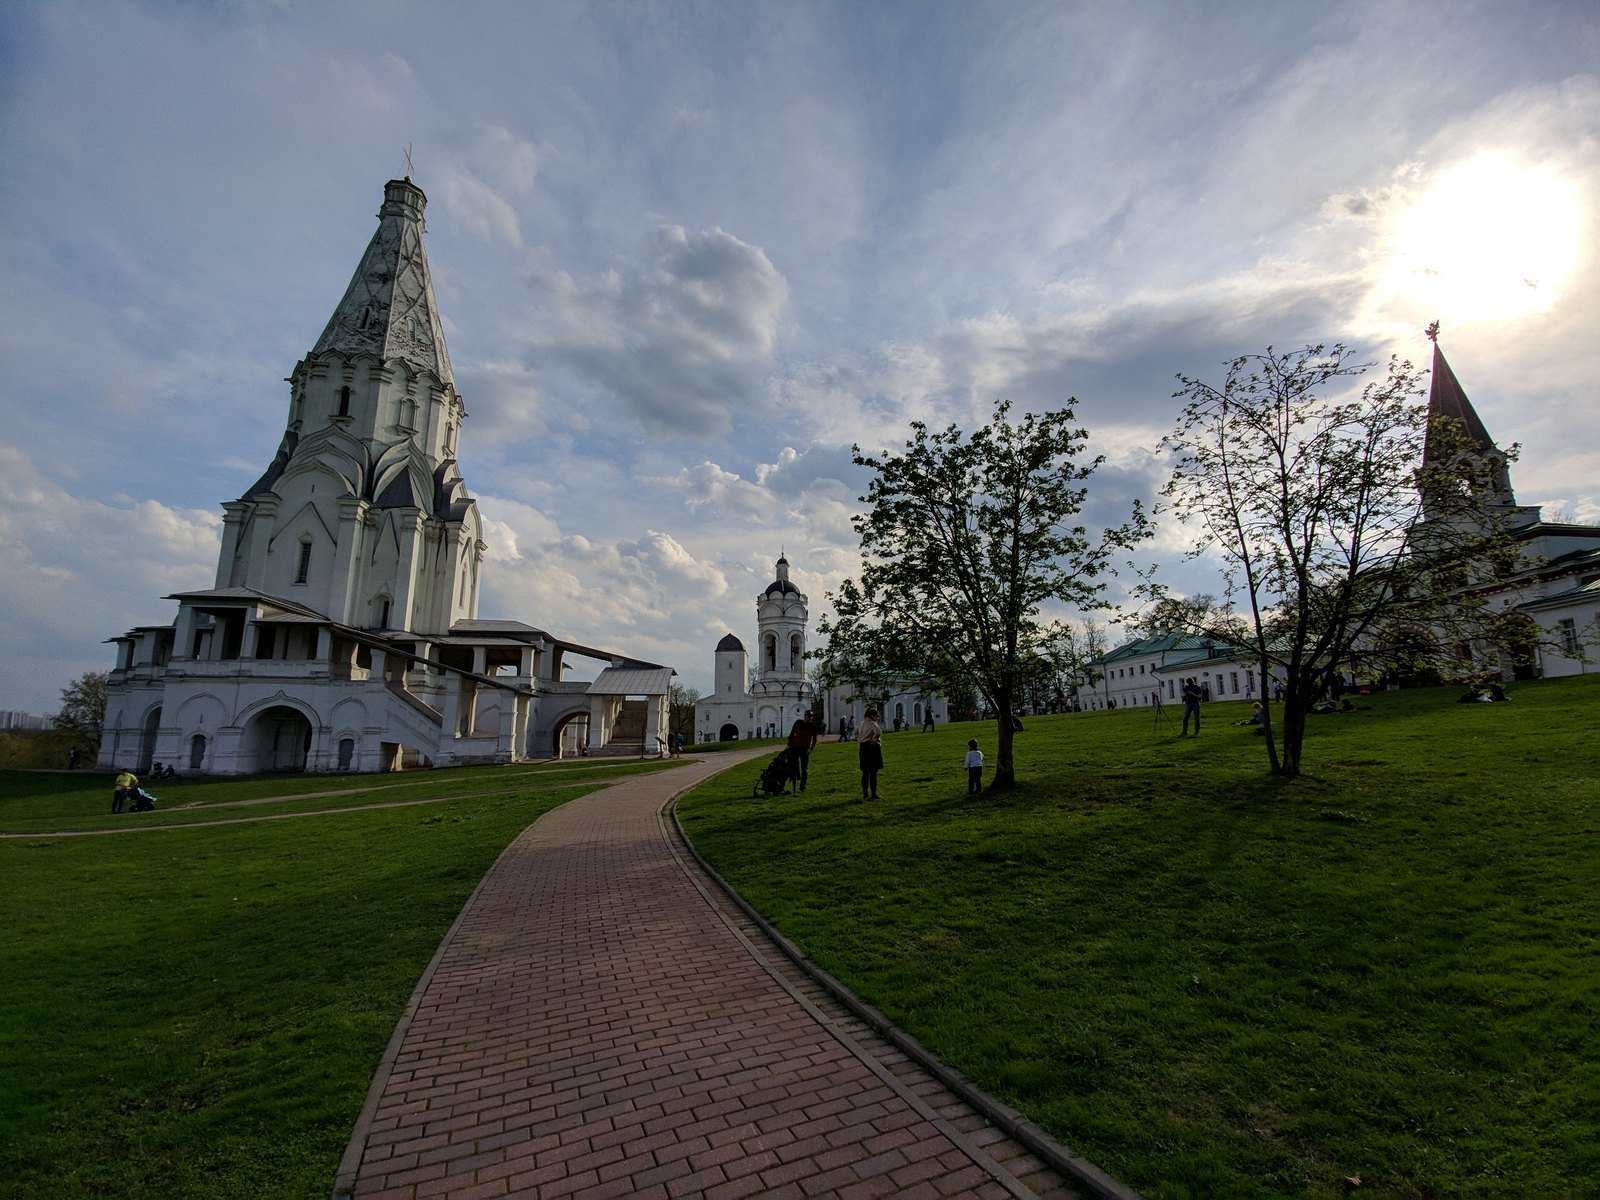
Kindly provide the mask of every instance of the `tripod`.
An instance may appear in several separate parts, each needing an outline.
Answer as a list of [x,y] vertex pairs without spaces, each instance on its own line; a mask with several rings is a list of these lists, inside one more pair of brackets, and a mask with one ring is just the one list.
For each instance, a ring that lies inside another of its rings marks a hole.
[[1170,721],[1167,715],[1159,692],[1154,692],[1152,696],[1153,702],[1153,732],[1158,733],[1164,730],[1170,732]]

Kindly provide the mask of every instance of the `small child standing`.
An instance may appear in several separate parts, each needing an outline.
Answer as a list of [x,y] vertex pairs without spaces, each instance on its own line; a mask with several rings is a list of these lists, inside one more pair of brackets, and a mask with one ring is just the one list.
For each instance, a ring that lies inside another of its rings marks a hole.
[[968,794],[980,793],[983,763],[983,753],[978,747],[977,739],[970,739],[968,743],[968,751],[965,758],[968,780]]

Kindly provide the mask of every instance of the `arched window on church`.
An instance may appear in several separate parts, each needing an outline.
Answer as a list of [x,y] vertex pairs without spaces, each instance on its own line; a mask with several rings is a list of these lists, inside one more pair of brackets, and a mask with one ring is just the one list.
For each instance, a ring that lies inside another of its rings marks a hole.
[[311,539],[307,537],[300,542],[299,556],[294,583],[299,584],[307,584],[312,551]]
[[340,387],[339,398],[339,405],[337,413],[338,417],[348,417],[350,414],[350,408],[351,388],[347,385]]
[[777,661],[776,656],[777,638],[769,633],[764,640],[765,658],[767,670],[776,670]]
[[803,657],[802,642],[800,634],[796,633],[790,637],[789,658],[789,669],[792,671],[800,669]]

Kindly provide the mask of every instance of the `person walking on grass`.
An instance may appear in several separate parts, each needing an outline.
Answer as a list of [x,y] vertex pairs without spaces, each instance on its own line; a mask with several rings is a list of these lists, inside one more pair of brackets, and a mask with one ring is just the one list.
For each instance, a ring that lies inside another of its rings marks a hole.
[[1200,730],[1200,704],[1204,693],[1192,676],[1184,681],[1182,692],[1183,708],[1182,728],[1180,736],[1187,736],[1190,719],[1192,714],[1196,737]]
[[883,765],[882,743],[883,729],[879,723],[877,710],[869,708],[855,731],[861,773],[863,800],[879,798],[877,786],[878,775]]
[[800,792],[807,788],[809,758],[819,739],[815,727],[807,715],[801,715],[794,723],[788,736],[786,747],[790,754],[791,778],[798,786]]
[[976,739],[969,739],[965,761],[968,783],[967,791],[969,795],[981,793],[982,788],[981,784],[983,764],[983,754]]

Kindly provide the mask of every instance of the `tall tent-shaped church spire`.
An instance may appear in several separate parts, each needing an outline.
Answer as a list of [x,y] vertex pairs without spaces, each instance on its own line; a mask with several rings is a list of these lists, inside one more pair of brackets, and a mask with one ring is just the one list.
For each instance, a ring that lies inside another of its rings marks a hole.
[[426,195],[407,178],[386,183],[377,226],[340,301],[313,348],[293,369],[288,421],[280,447],[264,474],[225,510],[223,543],[216,579],[217,588],[246,588],[291,600],[339,622],[358,627],[441,635],[459,621],[476,617],[481,560],[480,519],[456,464],[457,444],[466,413],[454,383],[423,241]]
[[378,216],[380,222],[341,300],[312,351],[315,356],[334,349],[348,355],[371,354],[382,360],[401,359],[446,383],[452,383],[451,369],[423,242],[425,194],[409,180],[389,180]]
[[[1483,493],[1483,500],[1496,508],[1517,509],[1510,478],[1508,456],[1495,443],[1447,361],[1438,341],[1439,326],[1437,321],[1428,327],[1427,334],[1433,344],[1433,353],[1429,399],[1429,428],[1424,443],[1423,471],[1448,465],[1439,461],[1447,455],[1461,467],[1470,467],[1470,473]],[[1447,433],[1440,426],[1446,423],[1454,427],[1455,433]]]

